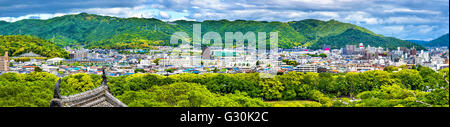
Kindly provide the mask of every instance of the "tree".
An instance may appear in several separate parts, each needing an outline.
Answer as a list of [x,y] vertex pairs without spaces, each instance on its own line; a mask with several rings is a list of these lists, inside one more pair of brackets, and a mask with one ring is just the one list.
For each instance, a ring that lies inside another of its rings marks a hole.
[[254,107],[267,106],[267,105],[259,99],[249,98],[246,93],[238,92],[235,94],[227,94],[223,95],[212,93],[204,86],[194,83],[174,83],[168,85],[158,86],[154,86],[146,91],[142,90],[138,91],[127,91],[122,95],[118,96],[118,98],[131,107],[220,107],[224,106],[231,107],[246,107],[250,106]]
[[42,72],[43,70],[39,67],[36,66],[34,69],[34,71],[38,72]]
[[436,106],[437,105],[449,105],[449,92],[443,89],[436,89],[434,90],[433,90],[428,94],[425,96],[425,102],[429,103]]
[[331,106],[332,104],[332,102],[330,98],[325,96],[324,94],[317,90],[313,90],[308,92],[308,97],[313,100],[317,101],[322,104],[325,104],[325,106]]
[[0,107],[47,107],[51,99],[52,99],[54,83],[56,83],[57,79],[55,75],[45,72],[32,72],[29,74],[7,73],[0,75]]
[[422,82],[421,86],[423,89],[424,90],[436,89],[441,87],[440,82],[442,79],[440,75],[435,71],[428,67],[421,67],[419,71],[419,73],[423,80],[423,84]]
[[319,56],[323,58],[326,58],[328,56],[324,53],[321,53]]
[[386,67],[382,70],[385,71],[389,72],[398,71],[398,68],[393,66],[389,66],[387,67]]
[[319,84],[319,75],[318,73],[310,72],[306,72],[306,73],[303,77],[303,81],[301,81],[305,84],[306,84],[310,85],[313,89],[317,89],[317,88]]
[[153,62],[157,65],[159,65],[160,58],[156,58]]
[[175,68],[174,70],[174,68],[169,68],[164,70],[167,72],[174,73]]
[[283,98],[281,93],[285,88],[279,81],[268,79],[261,81],[259,82],[259,86],[263,87],[262,88],[262,92],[261,94],[265,99],[270,100],[275,100]]
[[391,85],[396,83],[396,79],[392,79],[392,77],[391,73],[385,71],[373,70],[371,71],[367,71],[362,73],[358,73],[358,74],[362,80],[361,79],[363,85],[360,86],[361,91],[369,91],[380,88],[380,86],[387,85]]
[[214,67],[213,72],[216,73],[220,70],[216,67]]
[[440,76],[438,77],[442,77],[439,84],[440,84],[439,87],[439,88],[444,89],[445,89],[445,92],[446,90],[448,94],[449,90],[449,74],[450,76],[449,72],[449,68],[445,68],[440,70],[438,71],[440,72],[438,72]]
[[[10,54],[10,56],[16,56],[20,55],[24,53],[33,52],[37,54],[41,55],[45,57],[57,57],[68,58],[68,52],[54,44],[54,43],[48,41],[40,38],[26,35],[27,36],[17,35],[0,35],[0,52],[3,53],[7,50]],[[18,58],[18,61],[24,60]]]
[[427,93],[420,91],[414,91],[403,88],[401,86],[394,84],[395,85],[390,85],[382,86],[381,89],[372,91],[365,91],[357,95],[357,98],[359,98],[362,100],[355,106],[374,107],[385,107],[404,106],[413,107],[411,106],[418,107],[426,107],[430,106],[430,105],[420,100],[425,97]]
[[319,78],[322,79],[317,82],[319,82],[317,88],[323,93],[328,93],[332,91],[333,87],[332,85],[333,79],[332,75],[329,73],[319,73]]
[[145,73],[145,70],[143,69],[136,69],[135,68],[134,73],[140,73],[138,72],[142,73]]
[[422,90],[424,89],[422,85],[421,85],[423,82],[422,78],[417,70],[405,69],[407,70],[402,70],[398,72],[393,73],[393,77],[399,79],[401,83],[405,88],[415,90]]
[[[397,72],[379,71],[368,71],[361,73],[350,72],[346,74],[289,72],[283,75],[278,75],[273,78],[261,78],[259,73],[221,74],[217,73],[197,74],[179,74],[167,76],[145,73],[138,73],[126,76],[108,77],[108,83],[111,93],[130,107],[205,107],[246,107],[283,106],[281,100],[309,100],[307,101],[296,101],[292,104],[284,104],[293,106],[318,107],[322,106],[327,107],[331,106],[346,107],[354,106],[361,107],[448,107],[448,67],[437,72],[422,66],[419,70],[405,69]],[[7,73],[0,75],[0,107],[4,106],[47,107],[52,97],[54,85],[58,79],[55,75],[45,72],[35,72],[27,74]],[[76,94],[87,91],[100,86],[102,80],[101,75],[79,73],[62,78],[60,93],[64,96]],[[355,97],[360,100],[349,101],[348,96]],[[263,102],[262,99],[278,101],[274,103]],[[432,88],[426,86],[437,86]]]
[[400,67],[398,68],[407,69],[409,68],[405,65],[400,65]]
[[346,82],[345,86],[349,88],[348,92],[349,92],[350,97],[352,97],[357,94],[363,91],[362,90],[361,88],[360,90],[360,86],[361,86],[364,79],[361,79],[359,74],[358,73],[350,72],[345,74],[345,84]]
[[95,75],[91,74],[91,75],[83,73],[77,73],[79,74],[75,74],[67,76],[62,79],[61,86],[61,94],[64,95],[71,95],[76,94],[90,90],[99,86],[100,86],[101,82],[101,78],[100,75]]

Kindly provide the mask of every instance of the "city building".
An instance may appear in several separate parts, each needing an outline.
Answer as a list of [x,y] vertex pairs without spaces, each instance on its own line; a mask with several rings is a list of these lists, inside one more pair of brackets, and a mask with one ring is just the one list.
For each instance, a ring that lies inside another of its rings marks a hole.
[[0,56],[0,72],[7,72],[9,69],[9,59],[8,52],[6,52],[5,51],[4,56]]
[[57,57],[56,57],[54,58],[52,58],[47,60],[47,64],[58,64],[65,59]]
[[343,55],[353,55],[356,48],[356,46],[354,45],[346,45],[343,51]]
[[294,68],[295,71],[300,72],[305,72],[303,73],[310,72],[317,72],[317,67],[315,65],[307,64],[305,65],[300,65]]
[[72,59],[82,59],[88,57],[88,50],[86,49],[83,49],[79,50],[74,50],[70,53],[69,54],[69,58]]

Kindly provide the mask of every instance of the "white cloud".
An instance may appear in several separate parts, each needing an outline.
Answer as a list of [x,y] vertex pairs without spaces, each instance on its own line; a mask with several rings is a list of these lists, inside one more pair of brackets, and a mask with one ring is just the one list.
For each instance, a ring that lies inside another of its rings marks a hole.
[[437,28],[437,26],[421,25],[416,25],[418,26],[412,25],[408,25],[407,28],[413,32],[413,31],[418,32],[422,34],[426,34],[432,31],[436,28]]
[[52,18],[66,15],[71,14],[76,14],[74,13],[56,13],[54,14],[29,14],[24,16],[16,17],[0,17],[0,20],[10,22],[14,22],[19,21],[24,19],[37,18],[41,19],[42,20],[48,19]]
[[284,8],[292,9],[299,8],[303,8],[307,10],[311,9],[314,10],[338,9],[346,9],[359,8],[358,6],[354,6],[355,4],[358,5],[367,5],[372,2],[371,1],[363,0],[319,0],[321,1],[313,0],[275,0],[271,1],[263,1],[260,3],[266,3],[264,4],[270,6],[268,7],[274,6],[281,9]]
[[343,20],[357,23],[358,24],[364,23],[369,24],[380,24],[382,21],[383,20],[373,17],[368,13],[360,11],[356,11],[358,12],[350,12],[350,14],[346,16]]
[[432,14],[437,15],[435,14],[439,14],[441,13],[437,11],[425,10],[415,10],[407,8],[395,8],[393,9],[388,9],[383,11],[386,13],[413,13],[428,14]]
[[177,18],[172,18],[169,20],[168,21],[172,22],[175,21],[180,20],[193,21],[197,21],[194,19],[192,19],[184,17],[181,17]]
[[319,12],[314,12],[310,14],[315,15],[319,15],[330,18],[334,18],[335,19],[340,17],[339,13],[337,12],[328,12],[323,11]]
[[400,33],[404,30],[404,26],[402,25],[398,25],[394,26],[388,26],[382,27],[383,30],[388,32],[395,33]]
[[149,18],[154,17],[154,10],[147,9],[149,8],[145,6],[135,6],[137,7],[132,7],[114,8],[98,8],[82,9],[84,10],[76,9],[72,11],[77,12],[83,12],[102,15],[108,16],[112,16],[124,18],[133,17],[142,17]]
[[438,26],[432,25],[394,25],[384,26],[376,25],[376,27],[372,27],[371,31],[387,36],[391,36],[407,40],[423,40],[427,41],[433,39],[434,39],[443,34],[448,32],[438,30]]
[[413,24],[426,23],[430,23],[434,21],[430,19],[421,18],[414,16],[408,16],[406,17],[390,17],[384,20],[385,23],[392,24]]
[[165,12],[161,11],[159,13],[160,16],[167,19],[171,18],[171,16]]
[[221,10],[225,10],[230,7],[231,7],[230,3],[225,3],[219,0],[194,0],[196,1],[191,1],[191,3],[189,3],[196,7],[199,7],[203,9],[210,9]]

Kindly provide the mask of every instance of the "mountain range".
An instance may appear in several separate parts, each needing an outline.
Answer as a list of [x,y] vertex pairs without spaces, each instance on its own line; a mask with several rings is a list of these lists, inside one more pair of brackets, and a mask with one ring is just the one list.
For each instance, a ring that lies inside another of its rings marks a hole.
[[430,41],[414,40],[409,40],[407,41],[411,42],[421,45],[425,47],[440,47],[444,46],[449,47],[449,33],[446,34],[441,36],[440,37]]
[[299,21],[283,22],[254,21],[238,20],[233,21],[225,20],[206,20],[202,22],[180,20],[172,22],[167,22],[153,18],[121,18],[83,13],[78,14],[67,15],[46,20],[32,19],[21,20],[16,22],[0,22],[0,35],[27,35],[36,36],[47,40],[59,46],[76,45],[84,45],[88,48],[111,48],[115,49],[132,48],[145,48],[157,45],[170,45],[169,42],[171,35],[176,32],[185,32],[192,37],[192,24],[202,24],[202,34],[212,31],[219,33],[224,40],[224,32],[240,32],[245,33],[250,31],[255,32],[278,32],[279,40],[279,47],[284,48],[290,48],[300,46],[307,47],[313,49],[320,49],[324,45],[329,45],[333,48],[341,48],[348,44],[355,44],[364,43],[364,45],[394,49],[398,46],[410,48],[414,46],[419,49],[425,49],[424,47],[417,44],[391,37],[387,37],[374,33],[367,29],[359,26],[348,23],[344,23],[334,20],[324,21],[312,19],[308,19]]

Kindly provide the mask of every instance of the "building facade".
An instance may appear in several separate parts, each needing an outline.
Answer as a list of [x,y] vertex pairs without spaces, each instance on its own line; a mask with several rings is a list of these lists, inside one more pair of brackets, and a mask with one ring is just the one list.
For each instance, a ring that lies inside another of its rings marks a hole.
[[300,65],[295,68],[295,71],[300,72],[305,72],[303,73],[310,72],[317,72],[317,67],[315,65],[311,65],[307,64],[308,65]]
[[5,52],[4,56],[0,56],[0,72],[7,72],[9,69],[9,59],[8,52]]

